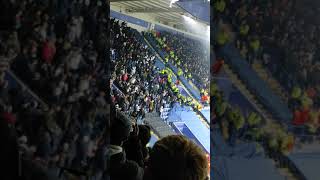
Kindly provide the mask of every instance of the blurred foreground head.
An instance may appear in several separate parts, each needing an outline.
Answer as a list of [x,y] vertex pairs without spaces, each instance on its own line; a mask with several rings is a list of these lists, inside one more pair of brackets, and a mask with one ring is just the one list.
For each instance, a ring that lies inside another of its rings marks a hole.
[[113,108],[112,107],[111,114],[111,121],[110,132],[111,130],[110,136],[110,140],[112,145],[117,145],[121,146],[123,142],[127,140],[130,134],[131,128],[132,130],[132,125],[131,121],[128,116],[127,116],[122,112],[118,111]]
[[154,146],[151,152],[150,156],[150,160],[148,168],[148,172],[150,173],[150,179],[157,180],[203,180],[207,179],[208,173],[208,162],[205,153],[193,142],[185,137],[181,135],[172,135],[164,138],[158,141]]

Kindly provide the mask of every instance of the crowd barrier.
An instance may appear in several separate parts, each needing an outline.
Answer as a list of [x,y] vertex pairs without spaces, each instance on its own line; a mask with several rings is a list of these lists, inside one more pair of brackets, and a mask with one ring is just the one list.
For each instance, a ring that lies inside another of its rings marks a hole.
[[284,102],[279,97],[275,95],[269,87],[252,69],[247,61],[243,59],[236,48],[231,44],[227,44],[219,49],[219,53],[224,56],[225,60],[238,74],[240,78],[257,97],[264,106],[269,110],[270,110],[274,118],[278,119],[287,124],[292,120],[292,113]]

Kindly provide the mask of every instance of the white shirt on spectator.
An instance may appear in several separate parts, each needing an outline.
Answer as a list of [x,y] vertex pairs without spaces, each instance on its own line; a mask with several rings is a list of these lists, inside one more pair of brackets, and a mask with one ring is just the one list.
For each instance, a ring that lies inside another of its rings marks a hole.
[[71,56],[70,60],[68,62],[68,66],[71,68],[69,69],[76,70],[79,68],[80,63],[82,59],[82,55],[80,53],[76,54],[74,52]]
[[84,79],[80,80],[79,86],[79,90],[82,92],[88,89],[89,89],[89,87],[90,83],[88,79]]

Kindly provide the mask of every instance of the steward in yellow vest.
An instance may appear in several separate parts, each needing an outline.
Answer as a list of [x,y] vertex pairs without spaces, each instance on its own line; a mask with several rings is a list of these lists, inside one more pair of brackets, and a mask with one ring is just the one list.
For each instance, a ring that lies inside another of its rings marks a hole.
[[226,5],[225,1],[223,0],[217,0],[214,4],[214,8],[215,8],[217,12],[221,13],[224,12]]
[[178,70],[178,74],[177,72],[178,76],[184,75],[183,74],[183,72],[180,67]]

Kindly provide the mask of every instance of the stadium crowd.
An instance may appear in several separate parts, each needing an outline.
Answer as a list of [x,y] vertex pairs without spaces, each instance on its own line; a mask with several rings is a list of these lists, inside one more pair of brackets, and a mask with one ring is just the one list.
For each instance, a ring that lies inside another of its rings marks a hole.
[[223,45],[229,42],[233,42],[239,50],[243,58],[247,59],[249,63],[259,62],[270,72],[269,76],[276,78],[286,90],[290,96],[288,101],[288,105],[294,113],[293,125],[307,125],[310,133],[315,133],[319,130],[320,124],[320,113],[319,109],[320,101],[320,97],[319,93],[320,89],[319,82],[320,64],[317,46],[320,37],[318,33],[319,27],[314,20],[307,21],[317,11],[309,7],[311,13],[306,14],[302,13],[303,8],[309,8],[303,3],[299,5],[299,2],[283,0],[279,1],[256,1],[249,3],[245,0],[241,1],[223,0],[217,0],[214,5],[217,13],[216,20],[220,25],[218,29],[216,41],[218,45]]
[[[96,0],[86,1],[1,1],[1,18],[5,18],[1,22],[0,52],[1,72],[1,96],[0,100],[1,124],[1,138],[6,145],[1,150],[1,167],[5,167],[1,172],[1,179],[7,180],[12,179],[58,179],[60,172],[65,171],[64,176],[68,174],[90,176],[100,179],[103,175],[105,162],[104,153],[107,143],[104,136],[108,112],[106,90],[106,55],[108,24],[107,25],[109,8],[105,3]],[[7,81],[6,71],[10,68],[27,87],[19,85],[11,87],[12,82]],[[38,95],[45,103],[40,102],[30,94],[28,87]]]
[[[144,118],[146,113],[156,112],[160,113],[163,108],[167,105],[172,106],[174,102],[179,102],[183,104],[187,102],[180,94],[175,82],[172,81],[172,74],[168,68],[160,70],[155,65],[155,56],[148,46],[143,45],[139,40],[137,32],[133,29],[127,26],[126,22],[121,22],[112,18],[110,21],[111,28],[111,44],[110,53],[112,72],[110,85],[111,91],[111,100],[116,109],[110,114],[116,114],[115,118],[111,120],[111,136],[110,171],[111,179],[143,179],[147,180],[156,179],[206,179],[208,174],[208,163],[207,158],[202,150],[195,144],[186,138],[178,135],[165,137],[157,142],[152,149],[145,147],[151,138],[151,130],[149,126],[143,125],[143,121],[138,121]],[[185,168],[191,170],[186,173]],[[181,154],[180,150],[186,152]]]
[[159,74],[161,72],[154,67],[155,57],[148,48],[139,42],[131,28],[127,27],[125,23],[120,23],[114,19],[111,19],[111,47],[112,69],[111,83],[117,88],[112,88],[112,101],[119,109],[119,110],[127,112],[130,116],[142,118],[144,114],[155,111],[160,112],[160,108],[163,108],[166,104],[171,105],[171,103],[177,101],[177,97],[171,89],[172,88],[167,88],[167,79]]
[[161,49],[162,49],[169,54],[165,59],[166,62],[170,62],[174,64],[178,69],[178,75],[182,75],[193,82],[200,90],[200,91],[204,91],[208,92],[209,82],[209,74],[210,60],[209,49],[203,42],[186,37],[180,34],[176,34],[164,31],[159,32],[155,32],[153,34],[157,41]]
[[172,71],[168,68],[161,70],[155,66],[155,56],[148,47],[143,45],[137,38],[134,30],[130,28],[123,22],[121,23],[111,18],[111,52],[110,54],[112,61],[113,72],[111,80],[112,87],[112,102],[121,110],[127,112],[130,116],[141,119],[145,113],[158,112],[166,106],[173,107],[174,103],[178,102],[185,105],[192,105],[192,98],[186,98],[180,94],[180,90],[178,88],[179,83],[172,80]]
[[[146,146],[150,139],[150,128],[145,125],[132,124],[132,118],[143,118],[144,114],[155,110],[159,112],[164,104],[175,102],[187,103],[185,99],[181,97],[175,83],[170,80],[172,75],[168,69],[161,71],[154,66],[154,55],[137,40],[133,32],[126,25],[108,17],[109,6],[100,0],[58,1],[2,1],[0,43],[0,140],[6,145],[0,149],[1,179],[5,180],[20,179],[26,180],[67,179],[83,179],[89,177],[96,180],[108,179],[109,175],[115,179],[169,179],[194,179],[207,180],[208,170],[207,157],[196,144],[182,136],[170,136],[162,139],[150,150]],[[107,71],[112,66],[111,84],[117,87],[111,91],[112,108],[110,108],[107,89],[108,79]],[[112,62],[108,62],[109,35],[110,29]],[[189,173],[184,173],[187,167]],[[172,159],[177,159],[173,164]]]

